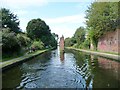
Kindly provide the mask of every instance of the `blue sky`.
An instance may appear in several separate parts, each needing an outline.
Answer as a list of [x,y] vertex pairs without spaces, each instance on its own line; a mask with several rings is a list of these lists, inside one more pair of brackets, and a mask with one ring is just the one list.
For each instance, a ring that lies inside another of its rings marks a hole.
[[85,11],[86,11],[88,6],[91,4],[92,0],[86,0],[82,1],[78,0],[3,0],[2,3],[2,7],[5,7],[9,9],[15,14],[17,14],[18,17],[20,21],[20,27],[24,32],[26,29],[27,24],[31,19],[35,19],[40,18],[46,22],[49,26],[51,30],[51,32],[57,33],[60,36],[64,35],[66,37],[70,37],[74,34],[75,30],[81,26],[84,26],[85,28]]

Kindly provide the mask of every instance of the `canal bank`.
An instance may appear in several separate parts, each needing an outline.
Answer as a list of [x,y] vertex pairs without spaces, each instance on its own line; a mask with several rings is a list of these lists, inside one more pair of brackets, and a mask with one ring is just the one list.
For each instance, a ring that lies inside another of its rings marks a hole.
[[45,52],[52,50],[53,49],[47,49],[43,50],[40,50],[33,53],[29,54],[16,58],[12,59],[8,61],[2,62],[0,63],[0,67],[2,70],[3,71],[7,69],[22,63],[37,56]]
[[111,54],[100,52],[87,50],[74,48],[70,47],[66,47],[66,49],[76,50],[79,51],[92,54],[104,57],[116,60],[116,61],[120,61],[120,55]]

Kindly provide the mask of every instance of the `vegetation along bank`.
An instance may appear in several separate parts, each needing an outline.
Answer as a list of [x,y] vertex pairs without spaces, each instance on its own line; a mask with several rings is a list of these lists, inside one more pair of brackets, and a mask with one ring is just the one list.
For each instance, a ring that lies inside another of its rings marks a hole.
[[[81,26],[77,29],[72,37],[69,37],[65,39],[65,47],[70,47],[78,49],[90,50],[103,52],[114,53],[118,55],[120,54],[120,41],[119,43],[120,38],[119,33],[120,35],[120,2],[100,2],[102,3],[97,2],[93,2],[86,11],[86,27],[83,27]],[[112,55],[111,56],[112,58]]]

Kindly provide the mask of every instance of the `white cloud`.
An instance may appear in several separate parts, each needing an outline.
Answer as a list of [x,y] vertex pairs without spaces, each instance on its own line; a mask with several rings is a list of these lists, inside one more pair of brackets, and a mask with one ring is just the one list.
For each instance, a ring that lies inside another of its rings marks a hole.
[[28,14],[28,11],[23,10],[19,10],[19,11],[14,12],[19,16],[23,15]]
[[96,0],[46,0],[49,2],[89,2],[94,1]]
[[47,19],[43,19],[48,23],[54,24],[59,23],[79,23],[83,22],[81,23],[85,22],[86,19],[84,18],[85,16],[85,14],[79,14],[77,15],[67,16],[55,18]]
[[29,7],[34,6],[42,6],[48,3],[47,2],[46,0],[2,0],[1,2],[3,7],[16,8],[16,9]]
[[53,30],[50,32],[53,32],[59,35],[60,38],[62,36],[63,34],[65,38],[70,37],[72,37],[75,32],[76,29],[70,28],[66,26],[61,26],[63,25],[59,26],[51,26],[51,30]]
[[37,6],[42,6],[48,4],[50,2],[92,2],[95,0],[83,0],[85,1],[81,0],[1,0],[0,3],[1,1],[0,6],[5,7],[14,8],[18,9],[23,8]]
[[64,35],[66,39],[66,37],[72,37],[75,32],[75,31],[78,27],[83,26],[85,27],[85,24],[84,23],[86,19],[84,18],[85,16],[86,15],[82,13],[82,14],[73,15],[69,16],[66,16],[54,18],[44,18],[42,19],[46,21],[45,22],[50,26],[51,31],[56,33],[60,35],[58,36],[60,36]]

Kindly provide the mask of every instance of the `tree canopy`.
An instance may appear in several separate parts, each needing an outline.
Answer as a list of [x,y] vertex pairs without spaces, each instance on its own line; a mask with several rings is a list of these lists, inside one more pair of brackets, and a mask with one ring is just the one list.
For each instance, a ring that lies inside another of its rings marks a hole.
[[43,20],[39,19],[32,19],[32,20],[28,22],[28,24],[26,28],[28,36],[34,39],[39,38],[40,38],[44,35],[49,35],[50,34],[50,30],[49,27]]
[[75,32],[74,37],[77,43],[80,44],[85,40],[85,31],[84,27],[79,27]]
[[39,40],[39,39],[43,42],[45,46],[50,46],[48,45],[52,46],[56,46],[57,45],[57,41],[55,40],[54,35],[51,34],[49,26],[42,20],[39,18],[37,19],[32,19],[32,20],[28,22],[28,24],[26,28],[28,36],[33,39]]
[[97,46],[98,40],[104,33],[112,30],[116,30],[117,27],[118,29],[120,24],[119,23],[120,20],[118,12],[119,8],[120,4],[119,6],[120,3],[116,2],[95,2],[91,4],[91,5],[86,12],[86,17],[87,21],[86,22],[88,30],[88,35],[92,41],[96,48]]
[[77,47],[81,46],[85,39],[85,28],[84,27],[80,27],[77,29],[76,30],[73,36],[74,37],[68,38],[66,38],[65,41],[65,46],[70,47],[68,46],[73,46]]
[[57,47],[57,43],[58,35],[54,33],[52,34],[48,25],[42,20],[38,18],[39,19],[32,19],[32,20],[28,22],[28,24],[26,28],[27,29],[27,33],[25,32],[20,31],[19,25],[19,21],[17,17],[17,15],[16,15],[12,13],[11,13],[9,9],[2,8],[0,11],[0,15],[2,20],[0,20],[1,24],[1,27],[0,36],[2,36],[2,40],[0,37],[0,50],[2,46],[3,59],[4,58],[5,58],[18,55],[22,55],[26,53],[29,53],[31,49],[32,50],[40,50],[42,49],[54,47],[55,48]]
[[16,33],[20,32],[19,24],[19,20],[17,16],[18,15],[16,15],[12,13],[11,13],[9,9],[2,8],[0,11],[0,13],[2,20],[2,28],[10,28],[10,31],[14,31]]
[[68,47],[73,46],[76,42],[75,38],[74,37],[70,38],[69,37],[65,39],[65,46]]
[[118,3],[116,2],[111,2],[113,3],[109,2],[95,2],[91,4],[91,5],[86,12],[87,12],[86,15],[87,21],[86,23],[88,27],[93,29],[94,30],[94,34],[97,39],[105,32],[112,30],[115,30],[116,29],[118,24],[117,25],[118,18],[119,20],[118,13]]

